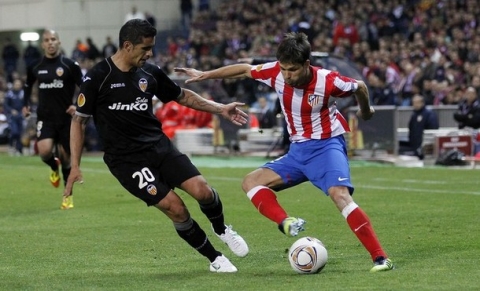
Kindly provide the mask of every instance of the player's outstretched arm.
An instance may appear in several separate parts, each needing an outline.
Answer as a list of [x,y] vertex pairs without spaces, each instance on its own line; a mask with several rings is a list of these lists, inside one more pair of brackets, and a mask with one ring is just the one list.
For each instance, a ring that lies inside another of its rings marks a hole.
[[360,108],[359,109],[356,114],[356,115],[364,120],[368,120],[372,117],[375,112],[374,108],[370,105],[370,99],[368,89],[366,85],[363,81],[359,80],[357,80],[358,86],[357,90],[355,92],[355,96]]
[[208,112],[214,114],[218,114],[229,120],[233,123],[240,126],[241,125],[246,124],[247,120],[248,114],[239,108],[240,107],[246,104],[238,102],[233,102],[228,104],[224,104],[209,100],[202,97],[193,91],[188,89],[183,88],[181,93],[177,100],[178,103],[184,106],[197,110]]
[[83,183],[83,178],[80,169],[81,154],[82,154],[84,142],[84,136],[85,126],[89,119],[88,117],[83,117],[78,115],[74,115],[71,122],[70,137],[71,161],[71,171],[68,178],[65,188],[64,192],[64,196],[70,196],[72,192],[73,186],[75,182]]
[[247,64],[235,64],[218,68],[213,70],[207,71],[201,71],[191,68],[174,68],[174,72],[185,74],[191,78],[185,81],[186,84],[211,79],[223,79],[227,78],[231,79],[240,78],[252,78],[251,73],[251,65]]

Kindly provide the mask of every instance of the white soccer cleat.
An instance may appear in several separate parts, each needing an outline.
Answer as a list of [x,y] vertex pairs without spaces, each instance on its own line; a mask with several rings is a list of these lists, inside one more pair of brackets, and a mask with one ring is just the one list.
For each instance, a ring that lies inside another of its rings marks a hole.
[[223,255],[216,257],[216,259],[210,264],[210,270],[211,272],[222,273],[233,273],[238,271],[236,267]]
[[225,231],[225,233],[220,235],[216,234],[230,249],[234,254],[240,257],[244,257],[248,254],[249,250],[248,246],[244,239],[235,231],[233,230],[231,224],[230,226],[226,226]]

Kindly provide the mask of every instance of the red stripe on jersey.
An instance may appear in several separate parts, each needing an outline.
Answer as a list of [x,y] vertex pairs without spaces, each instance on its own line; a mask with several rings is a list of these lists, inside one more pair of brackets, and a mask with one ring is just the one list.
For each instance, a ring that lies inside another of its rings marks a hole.
[[312,79],[305,89],[303,91],[301,110],[301,124],[303,131],[303,136],[307,138],[311,139],[314,131],[313,125],[312,121],[317,118],[321,118],[321,112],[318,113],[313,111],[312,100],[310,100],[311,96],[315,91],[315,86],[317,82],[317,74],[315,73],[316,69],[313,69]]
[[342,114],[338,113],[336,116],[337,118],[340,122],[342,126],[345,130],[346,132],[350,132],[351,131],[349,127],[348,122],[344,117]]
[[[323,94],[324,95],[323,102],[323,106],[321,107],[320,114],[322,131],[321,132],[320,138],[323,139],[331,137],[332,131],[331,127],[332,127],[331,121],[330,118],[330,109],[328,106],[328,104],[330,93],[332,89],[332,85],[329,81],[328,79],[330,75],[330,74],[324,76],[322,73],[321,77],[325,79],[320,81],[325,84],[325,88]],[[316,76],[318,77],[318,69],[317,67],[314,71]]]
[[283,92],[283,96],[279,96],[281,104],[282,103],[283,103],[285,114],[287,121],[288,130],[291,136],[297,134],[297,131],[294,125],[292,105],[293,105],[293,96],[294,92],[293,87],[289,86],[284,83]]

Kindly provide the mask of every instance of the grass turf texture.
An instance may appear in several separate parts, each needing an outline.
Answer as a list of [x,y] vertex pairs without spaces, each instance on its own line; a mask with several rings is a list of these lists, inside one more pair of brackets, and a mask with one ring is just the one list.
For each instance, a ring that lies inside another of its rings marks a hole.
[[314,275],[298,275],[290,268],[285,251],[297,238],[288,238],[279,232],[275,224],[260,216],[240,189],[242,176],[266,160],[238,158],[192,158],[206,178],[220,193],[224,206],[227,223],[232,225],[249,243],[250,253],[246,258],[237,258],[213,234],[207,221],[192,198],[180,191],[193,216],[204,229],[214,245],[228,257],[240,270],[235,274],[213,274],[208,271],[208,261],[197,253],[178,237],[170,221],[158,210],[148,207],[125,191],[108,171],[100,157],[85,157],[82,163],[85,184],[75,186],[75,208],[71,210],[60,210],[62,187],[55,189],[49,184],[47,167],[36,157],[10,157],[0,154],[0,290],[281,290],[478,290],[478,261],[480,234],[478,214],[480,210],[480,182],[478,170],[442,168],[404,168],[352,162],[352,179],[356,189],[354,196],[357,203],[368,213],[384,247],[396,264],[395,271],[373,274],[369,273],[372,264],[368,254],[359,243],[329,198],[308,183],[280,192],[277,197],[291,215],[303,217],[307,222],[306,229],[300,236],[314,236],[323,241],[329,253],[329,261],[321,273]]

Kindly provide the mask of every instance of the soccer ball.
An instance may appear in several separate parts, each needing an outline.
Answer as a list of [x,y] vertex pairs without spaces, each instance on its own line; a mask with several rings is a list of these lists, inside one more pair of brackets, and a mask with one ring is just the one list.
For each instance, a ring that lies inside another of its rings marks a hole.
[[288,258],[291,266],[297,273],[304,274],[312,274],[320,272],[326,264],[328,259],[328,254],[326,249],[321,241],[316,238],[310,237],[302,237],[293,243],[288,252]]

